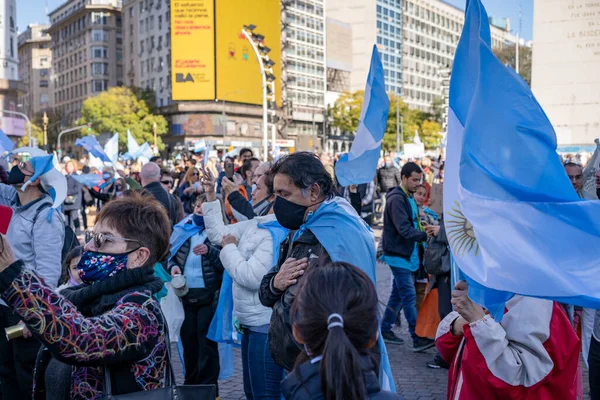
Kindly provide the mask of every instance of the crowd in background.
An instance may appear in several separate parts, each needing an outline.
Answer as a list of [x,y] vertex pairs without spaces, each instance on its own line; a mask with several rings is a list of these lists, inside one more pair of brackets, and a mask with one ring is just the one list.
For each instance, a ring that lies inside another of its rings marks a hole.
[[[244,389],[247,399],[364,398],[398,398],[385,374],[389,363],[383,344],[402,345],[405,341],[396,335],[403,311],[415,353],[437,346],[439,354],[427,365],[432,368],[450,368],[448,397],[464,399],[499,396],[553,398],[552,391],[567,399],[580,389],[578,318],[584,310],[519,296],[507,303],[506,318],[499,324],[468,298],[466,282],[451,283],[449,242],[441,209],[434,210],[434,186],[444,183],[444,163],[439,156],[407,161],[391,153],[381,158],[373,181],[341,188],[335,177],[335,158],[328,154],[297,153],[264,163],[245,147],[232,157],[220,151],[204,160],[206,152],[183,154],[168,160],[155,156],[146,163],[129,163],[90,168],[85,157],[77,161],[66,156],[58,166],[66,180],[64,199],[57,201],[51,155],[13,155],[0,169],[0,201],[14,210],[7,236],[2,236],[0,256],[0,321],[3,328],[21,326],[22,337],[0,341],[0,387],[3,399],[36,398],[59,399],[97,397],[111,390],[116,394],[160,388],[169,347],[165,316],[158,303],[169,295],[164,283],[170,281],[182,305],[184,318],[179,332],[186,385],[213,384],[217,397],[222,358],[212,327],[232,325],[221,317],[236,315],[227,339],[240,335]],[[392,270],[392,290],[381,318],[375,286],[375,259]],[[424,299],[436,290],[435,314],[440,324],[430,335],[417,326],[421,313],[431,313]],[[592,393],[598,393],[599,323],[589,349]],[[569,156],[564,167],[578,194],[583,190],[582,166]],[[377,249],[372,229],[382,229]],[[558,353],[572,356],[557,358]]]

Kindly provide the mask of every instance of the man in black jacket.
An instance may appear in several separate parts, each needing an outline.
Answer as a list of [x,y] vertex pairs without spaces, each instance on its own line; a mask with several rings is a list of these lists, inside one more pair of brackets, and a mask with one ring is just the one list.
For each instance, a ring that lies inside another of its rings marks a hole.
[[377,189],[381,199],[381,216],[377,218],[379,222],[382,222],[386,203],[386,195],[388,191],[401,185],[401,177],[400,170],[394,166],[391,157],[388,155],[384,157],[384,165],[378,169],[376,176],[376,181]]
[[422,351],[435,345],[433,340],[419,337],[415,332],[417,315],[416,302],[416,292],[414,284],[414,272],[418,270],[420,264],[419,253],[419,244],[427,241],[427,235],[420,224],[418,208],[414,200],[413,196],[421,182],[423,173],[419,166],[414,163],[406,163],[402,169],[401,174],[401,186],[390,190],[387,194],[387,200],[384,215],[384,226],[382,239],[383,259],[391,268],[394,276],[394,285],[381,325],[382,336],[387,343],[402,344],[402,339],[398,338],[391,329],[396,320],[399,309],[402,304],[409,327],[409,332],[413,341],[413,351]]
[[162,204],[166,211],[172,226],[178,223],[178,215],[177,204],[172,200],[171,196],[163,187],[160,182],[161,172],[159,166],[153,162],[149,162],[142,167],[141,174],[142,185],[145,191],[149,193]]
[[[273,308],[269,333],[271,354],[276,363],[290,371],[293,369],[296,358],[302,349],[293,338],[289,312],[293,301],[299,290],[297,283],[301,280],[305,269],[312,268],[331,260],[328,253],[310,229],[306,229],[295,241],[294,236],[307,217],[312,215],[323,202],[336,196],[332,179],[319,159],[309,153],[299,152],[291,155],[277,162],[270,171],[274,176],[274,189],[277,196],[274,207],[278,222],[290,230],[288,237],[280,246],[279,264],[263,277],[259,291],[260,302],[265,306]],[[350,231],[343,234],[352,234]]]

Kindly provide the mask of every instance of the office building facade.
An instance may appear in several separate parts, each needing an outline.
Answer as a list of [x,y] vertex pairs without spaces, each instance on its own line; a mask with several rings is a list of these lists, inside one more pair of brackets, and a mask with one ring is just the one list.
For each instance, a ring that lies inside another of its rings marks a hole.
[[125,81],[128,86],[147,88],[154,93],[157,107],[163,107],[171,104],[171,57],[170,0],[123,0],[123,13],[124,45],[125,49],[124,54]]
[[[327,16],[351,23],[353,31],[353,64],[354,68],[351,84],[351,90],[364,90],[370,59],[371,43],[377,43],[382,59],[387,91],[400,95],[411,108],[429,111],[434,98],[441,96],[443,79],[440,75],[440,71],[450,68],[462,29],[464,22],[464,11],[440,0],[328,0],[327,5]],[[508,31],[491,25],[493,47],[505,46]]]
[[285,130],[288,138],[298,140],[298,148],[320,149],[325,111],[325,101],[327,73],[326,69],[325,10],[325,0],[290,0],[282,2],[282,35],[283,89],[283,97],[284,109],[289,120]]
[[122,16],[121,12],[122,0],[69,0],[49,14],[51,25],[47,32],[51,35],[52,63],[52,73],[51,84],[54,108],[67,123],[71,123],[81,115],[82,104],[85,99],[105,91],[111,87],[124,85]]
[[28,26],[26,30],[18,36],[19,76],[28,91],[19,97],[19,104],[21,104],[23,112],[32,118],[37,114],[52,108],[52,93],[50,79],[52,52],[50,48],[51,37],[45,32],[51,25],[43,25],[36,24]]

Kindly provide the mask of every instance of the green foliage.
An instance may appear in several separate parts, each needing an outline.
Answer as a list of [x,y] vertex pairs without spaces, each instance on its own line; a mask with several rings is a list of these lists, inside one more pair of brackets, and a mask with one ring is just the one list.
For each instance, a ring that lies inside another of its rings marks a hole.
[[[530,87],[531,84],[532,51],[532,47],[519,46],[519,74]],[[494,53],[502,63],[516,70],[516,46],[507,46],[499,49],[494,49]]]
[[[438,147],[442,137],[441,128],[438,117],[441,121],[441,98],[436,104],[432,105],[433,113],[427,113],[417,110],[411,110],[402,99],[390,93],[390,106],[386,130],[382,144],[383,151],[396,151],[397,107],[402,126],[400,130],[403,134],[400,143],[408,143],[413,141],[416,131],[427,148],[432,149]],[[355,133],[358,127],[361,109],[364,96],[364,90],[341,94],[329,111],[333,121],[332,125],[345,133]]]
[[[36,125],[32,122],[31,129],[32,134],[32,138],[36,139],[39,147],[41,148],[42,147],[43,139],[43,129]],[[18,142],[18,147],[22,147],[29,146],[28,129],[27,123],[26,125],[25,132],[25,136],[21,137]]]
[[91,123],[90,134],[109,133],[120,133],[119,139],[120,149],[125,151],[127,142],[127,130],[129,130],[138,143],[148,142],[151,146],[154,142],[153,126],[156,122],[157,132],[157,140],[159,149],[163,149],[164,145],[160,136],[167,132],[167,122],[163,116],[152,114],[153,109],[143,98],[149,98],[147,93],[143,90],[120,87],[115,87],[83,101],[82,116],[75,124],[80,125]]

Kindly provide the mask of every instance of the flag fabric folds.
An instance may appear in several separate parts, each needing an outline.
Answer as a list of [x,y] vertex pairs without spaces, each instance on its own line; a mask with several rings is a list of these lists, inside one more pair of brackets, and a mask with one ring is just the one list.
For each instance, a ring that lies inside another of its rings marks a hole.
[[119,134],[115,133],[106,143],[104,147],[104,151],[109,158],[113,164],[117,162],[118,158],[118,150]]
[[600,308],[600,262],[600,201],[581,201],[573,188],[556,151],[556,136],[551,124],[526,83],[511,69],[504,66],[492,53],[488,16],[480,0],[468,0],[464,27],[456,52],[450,87],[450,101],[444,191],[444,209],[446,229],[455,261],[462,274],[470,282],[469,297],[487,307],[497,320],[502,317],[505,302],[513,293],[555,300],[587,307]]
[[112,163],[112,161],[108,155],[107,155],[102,147],[98,142],[94,135],[89,135],[82,138],[78,138],[75,142],[76,146],[80,146],[87,150],[90,154],[98,158],[102,161]]
[[385,91],[384,72],[379,53],[376,46],[374,46],[371,61],[358,128],[349,153],[342,156],[336,164],[335,169],[336,178],[341,186],[346,186],[371,182],[376,174],[377,163],[380,157],[381,145],[387,124],[387,120],[390,103]]
[[14,148],[14,144],[6,134],[3,130],[0,129],[0,154],[4,153],[5,152],[9,152]]
[[130,154],[134,154],[138,151],[139,147],[140,147],[135,139],[131,133],[129,129],[127,131],[127,141],[128,153]]

